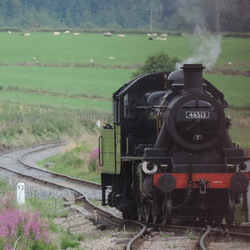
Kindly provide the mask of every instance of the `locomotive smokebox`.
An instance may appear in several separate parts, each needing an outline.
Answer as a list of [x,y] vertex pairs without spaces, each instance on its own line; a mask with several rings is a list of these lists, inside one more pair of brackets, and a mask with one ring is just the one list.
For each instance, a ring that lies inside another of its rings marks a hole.
[[184,72],[184,93],[188,93],[193,92],[203,93],[203,84],[202,71],[205,67],[202,66],[202,64],[184,64],[182,68]]

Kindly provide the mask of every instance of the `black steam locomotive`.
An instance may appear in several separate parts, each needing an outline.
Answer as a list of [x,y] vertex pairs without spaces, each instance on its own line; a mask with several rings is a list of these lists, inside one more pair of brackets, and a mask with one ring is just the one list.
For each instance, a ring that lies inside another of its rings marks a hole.
[[[235,206],[240,200],[240,196],[243,196],[244,211],[247,211],[247,189],[250,177],[249,173],[244,172],[248,158],[244,156],[243,150],[233,144],[228,134],[230,119],[225,116],[224,110],[227,106],[223,94],[208,81],[202,78],[203,65],[198,64],[184,64],[182,69],[171,72],[156,73],[139,76],[123,86],[113,94],[113,107],[114,123],[105,125],[99,140],[102,188],[102,205],[108,205],[116,208],[122,212],[123,218],[158,223],[171,224],[173,218],[180,219],[220,223],[225,218],[228,225],[233,224]],[[112,189],[107,196],[106,192],[107,188]]]

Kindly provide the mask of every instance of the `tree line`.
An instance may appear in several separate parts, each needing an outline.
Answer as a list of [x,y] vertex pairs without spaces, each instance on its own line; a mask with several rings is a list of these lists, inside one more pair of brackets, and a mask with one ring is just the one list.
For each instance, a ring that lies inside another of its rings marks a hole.
[[211,32],[250,32],[250,0],[211,0],[207,1],[201,0],[107,0],[6,0],[0,0],[0,23],[1,27],[9,27],[25,29],[46,27],[49,28],[56,28],[61,27],[87,29],[97,29],[97,28],[113,30],[132,29],[141,29],[150,31],[155,30],[178,31],[192,31],[197,25]]

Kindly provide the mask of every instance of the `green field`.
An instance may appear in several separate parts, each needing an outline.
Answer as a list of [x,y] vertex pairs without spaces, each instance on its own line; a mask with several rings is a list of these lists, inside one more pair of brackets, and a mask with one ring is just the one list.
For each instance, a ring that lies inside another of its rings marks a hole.
[[[82,33],[79,37],[72,34],[62,34],[55,36],[50,33],[31,33],[30,37],[25,37],[18,33],[0,33],[1,46],[0,51],[0,101],[13,105],[30,104],[35,107],[47,105],[58,109],[58,119],[52,127],[59,123],[61,124],[62,108],[71,108],[70,119],[75,119],[80,116],[72,113],[73,110],[95,110],[111,114],[112,110],[112,94],[124,84],[131,80],[131,75],[139,66],[143,64],[148,56],[163,51],[171,57],[177,57],[181,60],[191,57],[204,40],[188,37],[169,36],[167,41],[149,41],[146,35],[127,34],[123,39],[114,34],[109,38],[99,34]],[[227,111],[235,119],[233,123],[232,136],[243,145],[249,148],[249,109],[250,105],[249,96],[250,85],[248,77],[217,74],[218,70],[215,75],[204,71],[204,78],[208,79],[223,93],[231,108]],[[221,53],[215,65],[216,69],[233,69],[244,71],[249,70],[250,62],[250,54],[249,39],[239,38],[223,38],[221,42]],[[3,135],[2,141],[7,144],[11,134],[16,136],[18,145],[24,133],[34,133],[34,129],[29,117],[34,112],[38,112],[42,117],[44,110],[39,111],[31,111],[24,120],[26,124],[12,124],[12,131],[7,133],[4,129],[10,125],[5,117],[7,125],[2,122],[3,126],[0,130]],[[2,107],[2,118],[5,111],[7,118],[8,113],[12,113],[13,108]],[[43,130],[48,134],[47,125],[49,117],[43,120],[44,126]],[[12,116],[17,116],[20,112],[18,107]],[[80,119],[77,123],[79,128],[84,122]],[[93,119],[99,119],[100,113],[96,113]],[[64,128],[75,126],[66,124]],[[210,36],[208,42],[214,41]],[[22,127],[27,125],[27,129]],[[57,131],[57,127],[52,129]],[[60,132],[55,136],[60,136]],[[91,64],[90,59],[94,60]]]
[[6,87],[15,86],[21,88],[42,90],[46,90],[54,92],[61,92],[74,95],[75,94],[86,93],[90,95],[100,95],[110,99],[110,94],[131,78],[131,70],[111,69],[76,68],[42,67],[31,67],[9,66],[0,66],[1,76],[0,86],[6,88]]
[[[110,110],[110,102],[112,94],[122,85],[131,80],[131,73],[136,70],[136,65],[142,64],[148,56],[160,51],[164,51],[172,57],[176,56],[181,60],[191,56],[196,46],[199,46],[200,39],[186,37],[170,36],[167,41],[149,41],[146,35],[134,35],[127,34],[123,39],[117,36],[105,37],[101,34],[82,33],[79,37],[72,34],[62,34],[55,36],[50,33],[33,33],[28,37],[21,36],[21,33],[0,33],[1,46],[0,51],[0,80],[0,99],[11,100],[15,102],[34,103],[47,103],[51,105],[65,105],[71,107],[79,107],[93,106],[99,109]],[[237,38],[223,38],[221,52],[217,66],[234,67],[244,70],[250,65],[250,54],[249,39]],[[225,95],[235,107],[250,105],[246,93],[250,88],[247,82],[248,78],[217,75],[206,75]],[[102,105],[98,104],[100,96],[102,100]],[[94,59],[94,63],[90,64],[89,59]],[[231,66],[226,65],[228,61],[232,62]]]
[[[9,66],[1,66],[0,100],[9,100],[17,103],[40,104],[46,104],[58,106],[66,106],[74,108],[84,108],[88,106],[94,107],[102,110],[111,111],[111,106],[112,94],[122,85],[130,80],[132,70],[124,69],[99,69],[87,68],[31,67]],[[250,106],[249,91],[250,89],[249,78],[245,77],[205,74],[204,77],[213,83],[220,91],[224,93],[226,99],[230,105],[241,107]]]
[[[31,33],[31,37],[24,37],[19,34],[21,33],[14,33],[10,35],[5,33],[0,33],[1,46],[0,50],[1,56],[0,62],[16,63],[25,62],[33,62],[37,61],[32,57],[38,57],[38,62],[43,63],[88,63],[90,59],[93,59],[96,64],[122,64],[126,65],[136,63],[140,63],[144,62],[147,56],[162,50],[166,51],[170,55],[180,57],[180,59],[187,57],[192,49],[189,49],[187,38],[177,37],[169,37],[167,42],[155,41],[149,41],[146,35],[128,35],[124,38],[121,38],[116,35],[109,37],[104,37],[103,34],[93,34],[85,33],[78,36],[73,36],[73,34],[61,34],[58,36],[54,36],[50,33]],[[111,61],[110,57],[116,58]]]
[[[169,36],[166,41],[157,41],[156,39],[149,41],[146,35],[127,34],[123,39],[115,35],[108,38],[103,36],[103,34],[82,33],[79,37],[72,34],[61,34],[58,36],[54,36],[50,33],[31,33],[31,37],[26,37],[19,35],[22,33],[14,33],[10,35],[6,33],[0,33],[1,46],[0,51],[1,56],[0,63],[18,63],[29,62],[33,63],[37,61],[41,63],[88,63],[91,58],[97,64],[122,64],[126,65],[144,62],[147,56],[162,50],[172,57],[175,56],[182,60],[192,55],[202,41],[196,38],[173,36]],[[229,61],[235,63],[249,63],[250,59],[250,54],[249,39],[241,38],[223,38],[221,45],[222,50],[217,63],[224,64]],[[110,57],[116,58],[111,61]],[[35,56],[39,59],[34,59]]]
[[211,82],[217,88],[224,94],[224,98],[228,101],[229,106],[240,107],[250,107],[250,100],[249,96],[250,90],[250,82],[248,77],[233,76],[217,75],[205,74],[204,77],[205,78]]
[[[70,68],[48,67],[38,67],[4,66],[0,66],[1,75],[0,88],[2,89],[0,92],[0,99],[33,104],[46,103],[50,105],[74,107],[75,108],[84,108],[88,106],[96,107],[98,109],[111,110],[112,93],[116,91],[122,84],[130,80],[131,70],[123,69],[104,69],[82,68]],[[101,100],[102,105],[99,104]]]

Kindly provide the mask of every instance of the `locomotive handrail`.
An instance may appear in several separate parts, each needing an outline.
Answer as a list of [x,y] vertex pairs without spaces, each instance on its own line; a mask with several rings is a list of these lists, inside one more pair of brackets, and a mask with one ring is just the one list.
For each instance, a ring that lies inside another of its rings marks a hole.
[[241,162],[245,162],[249,160],[250,160],[250,157],[236,157],[228,156],[227,159],[233,161],[237,161],[236,165],[237,163],[238,165],[239,160]]
[[98,157],[99,165],[102,166],[103,166],[103,153],[102,155],[101,151],[103,147],[102,148],[103,144],[102,146],[103,141],[103,137],[101,136],[99,136],[98,141]]
[[154,105],[152,106],[139,106],[135,108],[138,109],[149,109],[154,108],[163,109],[167,109],[167,107],[166,106],[158,105]]

